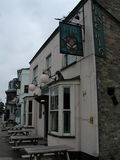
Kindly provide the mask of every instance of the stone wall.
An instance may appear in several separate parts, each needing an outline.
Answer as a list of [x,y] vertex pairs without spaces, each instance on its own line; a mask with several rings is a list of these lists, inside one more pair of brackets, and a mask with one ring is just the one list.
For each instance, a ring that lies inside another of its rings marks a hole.
[[[120,159],[120,23],[111,16],[104,10],[102,10],[103,18],[105,45],[105,53],[106,57],[105,58],[97,57],[96,55],[96,67],[97,77],[98,97],[98,110],[99,116],[98,114],[99,124],[99,142],[100,156],[100,160],[116,160]],[[103,1],[104,4],[106,2],[105,6],[108,5],[107,8],[110,8],[109,9],[115,6],[116,6],[114,9],[115,11],[117,6],[119,12],[120,4],[116,2],[118,1]],[[102,3],[102,0],[98,1]],[[119,6],[116,5],[119,4]],[[119,15],[115,15],[118,16],[117,19]]]

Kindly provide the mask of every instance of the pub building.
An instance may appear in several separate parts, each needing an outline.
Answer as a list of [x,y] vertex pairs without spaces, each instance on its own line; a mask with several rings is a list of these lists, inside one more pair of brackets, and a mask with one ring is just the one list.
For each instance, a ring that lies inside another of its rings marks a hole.
[[[32,106],[32,121],[31,125],[35,127],[35,134],[47,139],[48,145],[53,145],[64,144],[72,147],[74,149],[70,151],[70,159],[85,159],[83,160],[94,159],[109,160],[113,158],[118,160],[120,156],[119,153],[120,145],[119,141],[120,137],[119,131],[120,121],[120,116],[118,116],[120,109],[120,73],[119,75],[120,67],[120,56],[119,52],[120,48],[120,25],[119,17],[117,12],[119,1],[109,2],[105,0],[81,0],[78,4],[69,14],[66,18],[60,21],[59,25],[30,61],[30,75],[29,96],[25,98],[26,104]],[[116,10],[113,9],[116,5]]]

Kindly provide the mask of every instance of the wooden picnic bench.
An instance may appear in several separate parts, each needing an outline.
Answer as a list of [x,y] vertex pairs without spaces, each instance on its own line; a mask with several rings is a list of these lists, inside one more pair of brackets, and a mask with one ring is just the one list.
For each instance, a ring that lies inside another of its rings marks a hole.
[[44,138],[37,136],[28,136],[30,135],[26,136],[21,136],[23,135],[19,136],[11,136],[10,139],[11,141],[9,142],[13,142],[13,145],[16,146],[23,144],[24,142],[27,143],[38,144],[38,142],[42,139]]
[[61,153],[64,153],[66,155],[66,159],[69,160],[70,160],[70,158],[68,152],[69,150],[74,149],[66,145],[56,145],[54,146],[43,146],[39,147],[35,146],[30,148],[31,147],[27,148],[25,147],[24,149],[27,154],[28,155],[22,155],[22,158],[27,158],[25,157],[29,158],[29,160],[31,160],[33,158],[35,160],[37,160],[38,156],[39,158],[39,159],[46,154],[50,154],[52,153],[56,155],[59,160],[60,158]]
[[29,130],[23,129],[25,130],[8,130],[8,135],[14,136],[19,135],[29,135],[29,133],[33,131]]

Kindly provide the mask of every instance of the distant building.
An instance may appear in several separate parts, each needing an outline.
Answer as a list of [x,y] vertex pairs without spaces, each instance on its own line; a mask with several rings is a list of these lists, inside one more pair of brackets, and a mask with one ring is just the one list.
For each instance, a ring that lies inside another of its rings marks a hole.
[[9,82],[8,89],[9,90],[5,91],[6,95],[6,106],[5,104],[6,108],[5,121],[8,120],[15,120],[15,116],[16,106],[16,92],[15,83],[17,79],[18,78],[15,78]]
[[24,124],[25,118],[25,114],[26,106],[24,102],[24,96],[25,98],[28,94],[29,77],[29,68],[23,68],[17,71],[18,83],[16,84],[17,86],[16,85],[17,89],[17,96],[16,103],[17,107],[16,114],[16,122],[22,125]]

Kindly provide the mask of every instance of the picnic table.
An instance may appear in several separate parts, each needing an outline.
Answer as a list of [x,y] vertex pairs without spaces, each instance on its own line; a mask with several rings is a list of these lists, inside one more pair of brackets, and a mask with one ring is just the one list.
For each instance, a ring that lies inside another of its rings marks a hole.
[[27,130],[26,129],[22,130],[8,130],[8,134],[12,136],[19,135],[17,134],[26,135],[30,135],[28,134],[32,131],[31,130]]
[[37,136],[33,136],[27,135],[29,136],[20,135],[22,136],[11,136],[10,139],[13,143],[14,146],[17,146],[23,144],[24,142],[28,143],[31,142],[33,144],[37,144],[39,141],[40,140],[44,138]]
[[[24,149],[27,154],[28,156],[29,154],[29,160],[31,160],[33,158],[35,160],[37,160],[37,157],[39,157],[39,159],[43,156],[45,155],[43,154],[53,153],[58,156],[57,158],[59,159],[60,154],[63,153],[66,155],[66,159],[69,160],[70,160],[70,158],[68,152],[69,150],[74,149],[66,145],[56,145],[54,146],[42,146],[40,147],[36,146],[27,148],[25,147]],[[26,155],[24,156],[23,154],[22,158],[25,158],[26,156]]]

